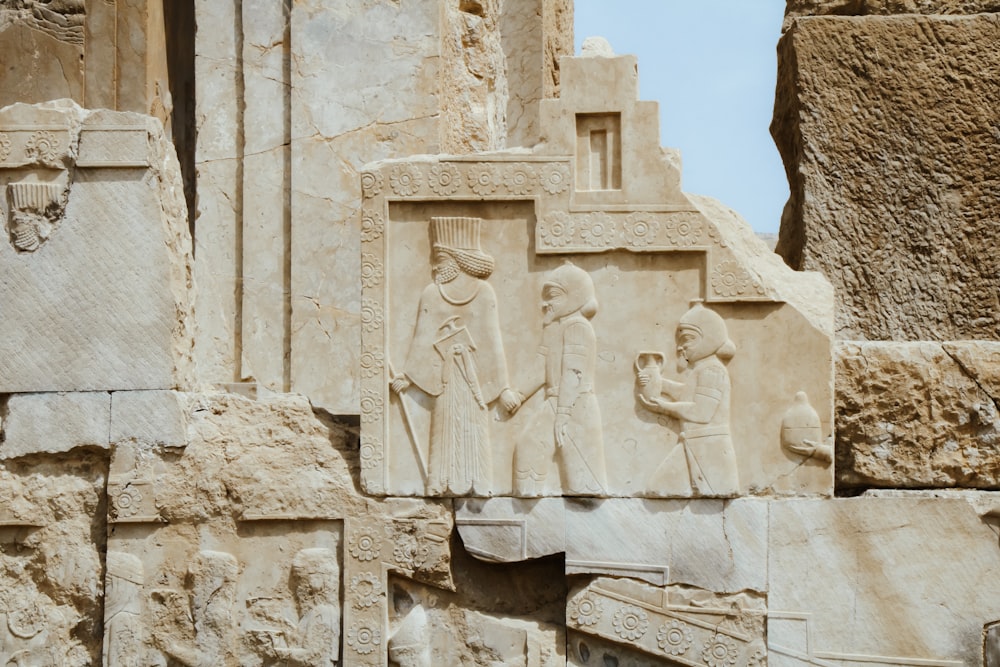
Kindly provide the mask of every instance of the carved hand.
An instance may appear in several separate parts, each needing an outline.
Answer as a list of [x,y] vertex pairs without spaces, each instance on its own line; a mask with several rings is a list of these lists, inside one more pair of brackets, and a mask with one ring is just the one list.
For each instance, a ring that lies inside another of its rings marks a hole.
[[646,408],[654,412],[667,414],[667,401],[661,397],[648,398],[642,394],[638,394],[640,400]]
[[391,388],[393,392],[400,394],[410,387],[411,383],[405,375],[400,375],[392,379]]
[[650,379],[650,374],[644,370],[639,372],[637,378],[638,378],[638,382],[640,386],[645,387],[649,383]]
[[570,415],[562,413],[557,413],[555,421],[554,432],[556,444],[558,448],[562,448],[564,445],[567,438],[567,428],[570,421]]
[[502,406],[508,413],[513,414],[519,409],[524,400],[523,395],[508,388],[509,389],[504,389],[500,396],[500,402]]
[[824,462],[831,463],[833,458],[833,453],[831,448],[811,440],[805,439],[801,445],[795,445],[791,444],[787,445],[787,449],[793,453],[806,457],[813,457]]

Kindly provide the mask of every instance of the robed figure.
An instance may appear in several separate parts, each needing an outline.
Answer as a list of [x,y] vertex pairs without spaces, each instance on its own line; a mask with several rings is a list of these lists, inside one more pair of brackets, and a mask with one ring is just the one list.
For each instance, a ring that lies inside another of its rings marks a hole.
[[433,283],[424,288],[420,298],[414,330],[402,373],[392,380],[392,390],[402,393],[412,384],[433,398],[426,485],[428,495],[489,495],[493,483],[489,431],[489,405],[499,399],[507,410],[516,405],[516,397],[508,387],[508,378],[495,292],[486,280],[493,271],[495,261],[480,248],[480,218],[443,217],[431,219]]

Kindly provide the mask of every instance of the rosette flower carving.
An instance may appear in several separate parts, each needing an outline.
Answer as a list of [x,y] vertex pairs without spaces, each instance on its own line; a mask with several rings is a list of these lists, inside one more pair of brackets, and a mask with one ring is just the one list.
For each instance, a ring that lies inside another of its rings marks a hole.
[[693,213],[682,213],[680,214],[673,214],[668,217],[665,222],[665,231],[672,244],[681,247],[689,247],[695,245],[700,241],[703,227],[702,221]]
[[136,488],[129,486],[119,491],[113,500],[114,506],[118,517],[129,517],[134,516],[138,513],[142,499],[142,496]]
[[25,148],[25,154],[28,159],[36,160],[46,162],[54,162],[58,157],[60,148],[58,139],[50,132],[46,131],[39,131],[32,134],[27,141]]
[[377,376],[382,370],[384,366],[384,354],[378,349],[371,347],[366,347],[362,352],[359,361],[362,377],[367,379]]
[[352,578],[350,585],[350,591],[352,595],[354,606],[359,609],[366,609],[375,605],[383,594],[383,584],[377,575],[373,573],[363,573]]
[[738,645],[730,638],[721,634],[715,634],[713,637],[704,643],[702,654],[702,661],[709,667],[732,667],[736,664],[739,652]]
[[378,195],[381,191],[383,187],[384,181],[382,174],[378,172],[363,172],[361,175],[362,190],[364,198],[372,198]]
[[363,330],[368,332],[372,332],[381,328],[383,322],[381,305],[378,302],[370,299],[363,299],[360,316]]
[[383,406],[383,398],[379,393],[372,390],[363,390],[360,402],[361,412],[361,419],[363,423],[373,423],[379,420],[382,414]]
[[575,225],[567,212],[561,211],[550,212],[539,224],[542,244],[552,247],[563,247],[571,242],[575,229]]
[[369,253],[362,253],[361,278],[363,286],[369,288],[375,287],[381,284],[384,275],[383,264],[376,255]]
[[381,632],[374,621],[367,620],[363,620],[353,624],[347,634],[347,643],[354,651],[361,655],[368,655],[380,647],[381,643]]
[[678,620],[673,620],[662,625],[657,632],[657,643],[661,650],[670,655],[677,656],[684,654],[691,645],[693,640],[693,636],[692,632],[687,624]]
[[362,213],[361,232],[361,240],[364,242],[371,242],[376,240],[382,236],[384,229],[384,223],[381,214],[375,211]]
[[505,186],[510,193],[516,195],[525,195],[531,191],[538,179],[536,172],[530,165],[524,164],[514,164],[506,167],[504,171],[503,181]]
[[642,609],[633,605],[624,605],[617,610],[612,620],[612,625],[616,634],[623,639],[630,641],[634,641],[640,638],[646,633],[649,623],[647,613]]
[[468,173],[469,184],[474,193],[480,196],[486,196],[492,194],[496,189],[500,179],[498,169],[493,165],[489,164],[485,164],[471,168]]
[[613,245],[616,239],[615,226],[614,221],[606,213],[600,212],[590,214],[587,218],[586,223],[582,228],[581,235],[585,243],[593,247],[605,247]]
[[630,246],[639,248],[648,246],[655,243],[657,233],[659,229],[659,222],[654,219],[652,215],[640,212],[629,215],[623,224],[623,230],[626,243]]
[[570,173],[568,167],[564,164],[557,164],[542,172],[541,181],[542,188],[548,193],[552,195],[556,195],[565,191],[570,186]]
[[369,562],[374,560],[379,557],[381,549],[381,543],[375,533],[363,529],[355,532],[351,537],[349,543],[349,551],[354,558],[363,562]]
[[430,169],[428,183],[431,190],[440,196],[448,196],[456,192],[460,186],[461,178],[461,174],[457,167],[452,164],[444,163],[433,165]]
[[362,435],[360,445],[360,453],[361,467],[364,469],[376,469],[382,460],[380,443],[374,436],[368,435]]
[[567,614],[571,621],[579,625],[586,626],[594,625],[599,621],[603,614],[603,605],[601,600],[588,591],[573,598],[567,606]]
[[726,260],[717,265],[713,270],[711,280],[713,288],[718,296],[733,297],[745,294],[751,285],[751,278],[748,272],[744,269],[734,260]]
[[394,193],[400,196],[413,196],[420,188],[423,178],[421,173],[417,167],[413,165],[397,165],[391,169],[389,178],[390,186]]

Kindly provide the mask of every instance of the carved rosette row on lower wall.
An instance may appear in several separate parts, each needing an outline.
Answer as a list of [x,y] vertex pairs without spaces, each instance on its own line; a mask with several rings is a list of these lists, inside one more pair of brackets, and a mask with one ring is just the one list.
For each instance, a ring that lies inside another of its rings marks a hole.
[[[754,637],[723,622],[733,613],[731,609],[669,605],[665,598],[657,604],[594,583],[573,595],[567,603],[566,628],[583,634],[602,638],[648,655],[691,667],[761,667],[766,664],[766,650],[762,637]],[[763,611],[757,613],[759,626],[763,628]]]

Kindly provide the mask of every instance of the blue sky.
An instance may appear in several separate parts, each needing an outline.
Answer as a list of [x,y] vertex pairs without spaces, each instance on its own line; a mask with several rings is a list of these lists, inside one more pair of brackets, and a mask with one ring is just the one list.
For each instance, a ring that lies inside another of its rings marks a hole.
[[661,139],[665,146],[681,148],[684,166],[681,185],[686,192],[712,196],[740,213],[758,232],[777,232],[788,189],[781,161],[768,129],[772,113],[776,72],[776,50],[785,4],[784,0],[715,0],[710,3],[697,0],[575,0],[575,36],[577,53],[584,38],[595,35],[606,37],[616,53],[638,55],[641,99],[659,101],[661,116]]

